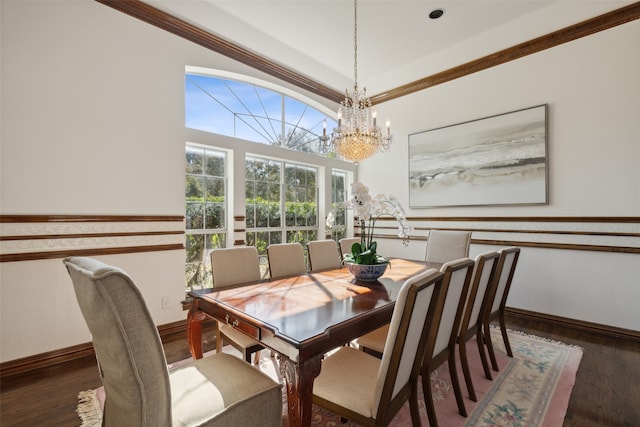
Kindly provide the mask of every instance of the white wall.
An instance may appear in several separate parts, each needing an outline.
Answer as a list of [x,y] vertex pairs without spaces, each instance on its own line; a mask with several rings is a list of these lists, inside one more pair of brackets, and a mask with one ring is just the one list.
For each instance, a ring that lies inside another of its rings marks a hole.
[[[602,32],[380,105],[379,114],[392,120],[396,142],[391,152],[363,162],[359,170],[360,180],[366,183],[373,193],[393,193],[408,206],[408,135],[414,133],[542,104],[548,104],[549,205],[534,206],[437,208],[427,209],[408,209],[408,216],[425,217],[550,216],[639,216],[640,209],[640,20]],[[508,306],[640,331],[640,280],[637,275],[640,256],[635,254],[529,248],[524,247]],[[599,238],[598,244],[640,247],[640,238]],[[639,234],[640,224],[598,225],[590,227],[595,232],[599,227]],[[424,255],[424,245],[413,241],[407,249],[394,245],[395,252],[409,257],[414,249],[419,255]],[[572,236],[576,243],[590,244],[597,237]],[[472,255],[493,247],[472,245]],[[452,223],[451,227],[463,227],[469,224]],[[543,236],[552,242],[558,236]],[[551,227],[547,224],[536,224],[543,229]]]
[[[186,141],[210,143],[210,138],[196,138],[184,128],[184,74],[186,65],[225,70],[274,81],[271,77],[93,1],[4,1],[0,2],[1,32],[1,135],[0,207],[2,214],[31,215],[184,215],[184,145]],[[76,303],[71,283],[60,259],[32,261],[5,262],[0,265],[0,361],[7,361],[91,341]],[[184,297],[184,250],[101,256],[97,258],[125,269],[140,287],[156,323],[165,324],[186,318],[179,303]],[[162,309],[162,296],[169,296],[170,308]],[[182,235],[174,235],[170,243],[183,243]],[[303,92],[325,105],[336,107],[327,101]],[[300,91],[283,82],[276,82],[281,85]],[[51,242],[41,240],[39,244],[46,246]]]

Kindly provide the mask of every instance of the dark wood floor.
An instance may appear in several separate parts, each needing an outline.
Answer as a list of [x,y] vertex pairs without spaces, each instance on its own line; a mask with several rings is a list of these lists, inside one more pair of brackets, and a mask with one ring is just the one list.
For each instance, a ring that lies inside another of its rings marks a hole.
[[[617,427],[640,427],[640,342],[589,334],[579,330],[563,328],[558,325],[509,317],[507,323],[510,328],[583,347],[584,352],[563,427],[589,427],[594,426]],[[77,426],[81,423],[75,412],[78,392],[100,386],[94,357],[86,358],[68,363],[2,379],[0,386],[0,427],[56,426]],[[166,338],[165,349],[169,363],[189,357],[185,336],[181,334]],[[212,342],[206,342],[206,349],[212,349]]]

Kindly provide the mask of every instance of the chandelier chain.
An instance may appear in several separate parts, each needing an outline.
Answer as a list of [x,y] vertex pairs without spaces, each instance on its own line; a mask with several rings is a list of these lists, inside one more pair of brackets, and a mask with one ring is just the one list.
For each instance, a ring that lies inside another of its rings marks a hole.
[[354,0],[354,83],[357,88],[358,76],[358,65],[357,46],[358,38],[357,36],[358,32],[357,21],[358,21],[357,17],[358,15],[357,0]]

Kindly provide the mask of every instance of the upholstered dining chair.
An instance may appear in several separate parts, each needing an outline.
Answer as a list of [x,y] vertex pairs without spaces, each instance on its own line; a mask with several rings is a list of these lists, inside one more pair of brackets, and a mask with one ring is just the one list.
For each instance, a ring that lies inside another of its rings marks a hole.
[[349,346],[343,347],[324,359],[319,376],[315,379],[313,389],[313,399],[314,403],[363,426],[387,426],[405,402],[409,401],[412,421],[414,426],[421,426],[418,407],[417,392],[417,382],[423,355],[432,353],[447,287],[442,282],[443,274],[432,268],[409,279],[403,284],[396,301],[382,358],[382,360]]
[[[211,253],[211,263],[214,289],[219,290],[236,285],[260,280],[261,276],[257,249],[252,246],[236,246],[238,247],[214,249]],[[224,337],[235,348],[242,353],[245,360],[251,364],[251,354],[255,353],[254,364],[258,365],[260,358],[260,350],[264,348],[259,342],[242,333],[232,326],[222,322],[216,322],[218,329],[216,336],[216,352],[222,352]]]
[[488,379],[492,379],[489,366],[484,348],[482,323],[483,315],[487,309],[488,299],[486,296],[489,285],[493,280],[499,256],[498,252],[494,251],[489,251],[476,256],[475,261],[475,265],[468,293],[458,336],[457,341],[463,373],[469,396],[473,401],[477,401],[477,399],[470,373],[466,349],[466,344],[471,338],[475,336],[477,345],[485,375]]
[[520,247],[508,247],[499,250],[500,257],[496,269],[492,288],[490,288],[488,297],[492,307],[485,312],[483,322],[483,329],[484,341],[487,347],[492,366],[494,371],[500,371],[497,362],[490,333],[490,323],[496,319],[499,323],[501,333],[506,350],[509,357],[513,357],[512,349],[509,342],[504,315],[504,310],[520,253]]
[[[430,425],[434,427],[438,425],[434,407],[429,374],[447,360],[458,409],[460,414],[466,417],[467,415],[457,374],[455,359],[455,347],[463,309],[466,299],[475,261],[466,258],[444,263],[440,271],[444,274],[443,281],[448,289],[434,347],[432,354],[425,354],[421,372],[426,407]],[[376,355],[382,351],[383,358],[388,333],[384,327],[376,330],[357,339],[357,344],[364,352]]]
[[309,271],[315,271],[333,268],[340,268],[342,264],[341,258],[337,243],[333,240],[317,240],[315,241],[310,241],[307,245],[307,252],[309,264]]
[[280,385],[251,365],[231,355],[219,353],[191,362],[169,371],[158,331],[140,292],[132,280],[124,271],[91,258],[73,257],[63,261],[72,280],[78,303],[93,338],[93,344],[98,361],[106,396],[103,417],[103,426],[138,426],[157,427],[180,426],[228,426],[232,425],[281,427],[282,393]]
[[454,230],[431,230],[428,235],[425,259],[426,262],[434,262],[443,263],[467,257],[469,256],[469,252],[471,232]]
[[354,243],[360,243],[361,239],[359,237],[355,237],[353,238],[344,238],[339,240],[339,245],[340,249],[341,259],[343,258],[345,254],[350,253],[352,252],[351,248]]
[[305,273],[307,270],[304,249],[300,243],[290,243],[272,244],[267,247],[267,252],[271,279]]

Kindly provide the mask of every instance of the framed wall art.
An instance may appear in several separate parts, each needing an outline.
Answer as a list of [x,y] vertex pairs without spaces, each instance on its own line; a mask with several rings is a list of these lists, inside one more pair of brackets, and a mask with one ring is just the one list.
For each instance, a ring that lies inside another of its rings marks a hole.
[[409,135],[409,198],[411,208],[463,206],[548,204],[547,115],[547,104],[425,131]]

